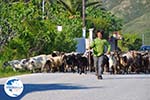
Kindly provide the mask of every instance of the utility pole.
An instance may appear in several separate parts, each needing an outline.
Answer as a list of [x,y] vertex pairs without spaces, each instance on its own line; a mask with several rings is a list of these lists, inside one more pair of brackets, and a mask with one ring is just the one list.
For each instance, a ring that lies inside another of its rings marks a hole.
[[83,27],[85,27],[85,0],[82,0],[82,15]]
[[45,8],[44,10],[45,6],[45,0],[42,0],[42,10],[43,16],[42,17],[44,20],[44,16]]
[[82,0],[82,24],[83,22],[82,27],[82,35],[84,39],[86,37],[86,33],[85,20],[85,0]]
[[[91,46],[90,45],[93,40],[93,32],[94,28],[90,28],[89,31],[89,45],[87,46]],[[91,57],[91,50],[89,50],[88,53],[89,66],[89,71],[92,72]]]
[[144,36],[145,37],[143,33],[142,36],[142,45],[144,45],[145,41],[143,40],[145,40]]

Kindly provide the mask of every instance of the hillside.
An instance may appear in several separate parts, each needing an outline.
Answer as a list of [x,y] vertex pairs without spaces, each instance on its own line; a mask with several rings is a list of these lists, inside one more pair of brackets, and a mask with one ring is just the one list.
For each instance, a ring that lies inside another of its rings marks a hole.
[[117,16],[123,19],[124,22],[123,33],[146,33],[150,31],[150,16],[149,18],[150,14],[150,0],[105,0],[104,3],[104,7],[108,10],[110,11]]
[[144,14],[141,16],[125,24],[123,30],[125,32],[129,32],[127,33],[131,32],[132,33],[136,31],[137,32],[142,33],[146,33],[150,31],[150,19],[149,15],[150,17],[150,12],[145,14]]

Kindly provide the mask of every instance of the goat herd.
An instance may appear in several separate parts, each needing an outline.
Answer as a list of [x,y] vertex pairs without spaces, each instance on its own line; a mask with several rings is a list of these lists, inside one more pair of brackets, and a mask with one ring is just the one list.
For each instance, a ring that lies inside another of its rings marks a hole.
[[[46,54],[41,55],[33,57],[27,58],[28,59],[15,60],[4,62],[3,66],[4,70],[7,66],[11,66],[13,69],[14,70],[28,70],[35,73],[36,72],[73,72],[73,73],[77,72],[80,74],[89,72],[93,72],[95,71],[94,62],[93,58],[92,51],[87,51],[84,53],[79,53],[75,52],[67,53],[58,52],[54,52],[51,54],[46,55]],[[150,73],[150,52],[133,51],[130,51],[126,52],[112,52],[104,57],[105,58],[103,62],[102,71],[104,72],[108,72],[111,74],[119,74],[138,73]]]

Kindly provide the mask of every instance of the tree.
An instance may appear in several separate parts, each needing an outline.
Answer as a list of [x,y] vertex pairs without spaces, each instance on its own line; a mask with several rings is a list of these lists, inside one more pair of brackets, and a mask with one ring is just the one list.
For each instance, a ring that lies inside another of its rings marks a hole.
[[[76,10],[71,11],[66,9],[62,4],[59,4],[62,2],[54,2],[56,1],[51,2],[51,0],[45,0],[45,10],[43,14],[42,9],[42,0],[31,0],[27,1],[21,0],[17,1],[17,0],[13,1],[13,0],[9,2],[4,1],[0,2],[1,9],[0,10],[0,21],[1,32],[2,34],[0,40],[6,40],[2,49],[0,53],[1,57],[9,60],[14,59],[29,58],[27,57],[38,55],[43,53],[48,54],[55,50],[67,52],[75,51],[76,47],[76,41],[73,39],[77,37],[82,37],[82,24],[81,13],[81,9],[78,8],[81,3],[74,3],[80,0],[73,1],[70,3],[74,6],[71,7]],[[90,15],[92,19],[101,17],[99,14],[101,10],[96,9],[95,10],[96,4],[95,3],[87,2],[86,0],[86,6],[90,7],[90,4],[95,5],[92,9],[95,9],[90,11],[87,8],[87,19]],[[64,29],[60,32],[58,32],[56,28],[58,26],[56,25],[61,25]],[[86,25],[90,27],[92,21],[88,21]],[[109,17],[105,16],[107,17],[102,17],[101,22],[103,19],[107,19],[106,22],[108,22],[107,21]],[[106,23],[106,27],[106,31],[109,25],[109,24],[110,23]],[[99,26],[99,23],[94,25],[97,26],[95,27]],[[108,14],[106,12],[105,14],[101,14],[103,15],[107,15]],[[76,8],[75,6],[79,6]],[[44,14],[44,18],[43,20],[43,16]]]
[[[76,16],[76,12],[80,12],[80,15],[82,15],[82,0],[57,0],[57,2],[61,5],[62,5],[63,8],[69,12],[70,16],[70,17],[74,17],[75,14]],[[102,5],[102,4],[101,0],[99,1],[94,1],[90,2],[90,0],[85,0],[85,4],[86,8],[90,7],[91,6],[97,7]]]
[[113,31],[117,31],[121,30],[122,26],[122,20],[118,18],[110,12],[97,8],[95,9],[92,7],[90,7],[88,8],[86,14],[87,12],[87,19],[86,17],[87,21],[87,27],[90,28],[94,28],[95,30],[100,29],[101,29],[105,31],[104,38],[108,38],[110,32],[111,34]]
[[124,36],[124,41],[119,41],[119,46],[123,52],[124,51],[135,50],[139,50],[142,44],[142,40],[140,36],[138,34],[134,33],[130,34],[132,33],[126,33],[122,36]]
[[[13,59],[28,58],[28,57],[36,55],[45,53],[46,54],[50,53],[54,50],[58,50],[65,51],[69,52],[75,50],[75,41],[73,41],[74,37],[74,36],[73,32],[72,35],[68,30],[72,29],[69,26],[74,27],[77,23],[81,24],[76,20],[72,22],[76,23],[71,25],[68,24],[72,23],[71,18],[69,21],[67,16],[62,13],[58,13],[58,12],[55,8],[51,8],[47,11],[48,15],[43,21],[42,16],[42,14],[40,2],[36,0],[35,2],[34,0],[29,3],[24,3],[26,2],[22,1],[15,3],[11,3],[1,2],[1,12],[0,12],[2,16],[0,16],[1,20],[0,24],[2,33],[2,39],[6,40],[5,46],[1,48],[3,49],[0,53],[1,57],[9,60]],[[60,33],[56,30],[56,26],[61,23],[65,23],[67,26],[64,26],[67,28]],[[4,37],[6,37],[10,38],[11,35],[12,37],[8,42],[8,39]],[[49,6],[50,3],[46,3],[46,6],[50,7]],[[51,19],[52,17],[56,17],[56,21],[55,19]],[[49,14],[54,13],[54,16]],[[7,22],[6,24],[4,23]]]

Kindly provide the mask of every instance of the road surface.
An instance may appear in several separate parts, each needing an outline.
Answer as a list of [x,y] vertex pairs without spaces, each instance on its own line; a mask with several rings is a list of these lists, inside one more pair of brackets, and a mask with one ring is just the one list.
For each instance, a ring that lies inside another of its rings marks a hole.
[[7,94],[5,93],[3,88],[5,83],[8,78],[0,78],[0,100],[150,100],[150,74],[145,74],[135,75],[137,74],[131,75],[103,75],[104,80],[98,80],[94,74],[95,73],[89,73],[86,75],[84,74],[80,75],[76,73],[37,73],[35,74],[30,74],[26,75],[16,76],[15,77],[19,78],[23,83],[24,84],[24,88],[23,93],[19,96],[14,98],[12,97],[7,96]]

